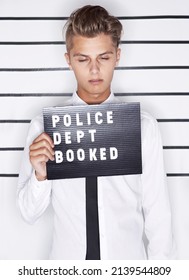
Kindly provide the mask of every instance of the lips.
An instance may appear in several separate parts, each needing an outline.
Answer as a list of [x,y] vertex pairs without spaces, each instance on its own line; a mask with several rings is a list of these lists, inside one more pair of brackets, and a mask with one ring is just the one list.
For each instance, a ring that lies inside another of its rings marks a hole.
[[102,82],[104,81],[101,79],[92,79],[88,81],[90,82],[89,83],[93,85],[98,85]]

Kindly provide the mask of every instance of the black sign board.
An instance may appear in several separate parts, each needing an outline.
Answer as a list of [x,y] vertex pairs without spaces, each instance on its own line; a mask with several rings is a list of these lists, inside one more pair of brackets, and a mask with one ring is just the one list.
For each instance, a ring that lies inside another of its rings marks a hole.
[[53,139],[55,147],[55,160],[47,162],[47,179],[53,179],[74,178],[90,176],[110,176],[117,175],[142,174],[141,145],[140,103],[117,103],[113,104],[87,105],[43,108],[44,124],[44,131]]

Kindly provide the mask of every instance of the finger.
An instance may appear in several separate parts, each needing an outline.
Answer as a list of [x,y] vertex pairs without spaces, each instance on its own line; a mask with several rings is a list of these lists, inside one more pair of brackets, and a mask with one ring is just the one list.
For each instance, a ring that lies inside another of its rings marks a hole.
[[42,154],[40,154],[36,156],[30,156],[31,163],[32,162],[34,162],[36,164],[44,162],[46,163],[50,160],[49,159],[46,155]]
[[53,160],[54,160],[54,153],[55,152],[51,153],[48,148],[44,147],[40,147],[42,148],[31,150],[30,151],[30,157],[38,157],[39,155],[43,155],[47,157],[48,159]]
[[30,151],[35,150],[37,150],[43,148],[47,148],[52,155],[54,155],[54,151],[51,146],[49,142],[44,139],[38,142],[35,142],[30,145]]
[[38,136],[33,142],[34,143],[41,142],[39,141],[45,140],[50,144],[53,149],[54,145],[53,141],[49,135],[46,133],[44,132]]

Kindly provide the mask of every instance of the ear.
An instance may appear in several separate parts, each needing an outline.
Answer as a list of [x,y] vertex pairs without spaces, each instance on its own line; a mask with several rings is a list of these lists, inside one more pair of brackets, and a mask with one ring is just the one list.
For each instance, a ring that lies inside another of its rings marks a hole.
[[121,53],[121,49],[119,48],[117,49],[116,58],[116,66],[118,66],[120,59]]
[[72,70],[71,62],[70,61],[70,57],[68,53],[64,53],[66,54],[64,55],[68,65],[70,66],[68,67]]

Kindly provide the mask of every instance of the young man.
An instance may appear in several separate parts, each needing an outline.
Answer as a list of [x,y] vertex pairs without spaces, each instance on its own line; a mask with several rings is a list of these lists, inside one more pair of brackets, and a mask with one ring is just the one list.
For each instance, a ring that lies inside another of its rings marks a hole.
[[[100,252],[100,259],[145,259],[146,255],[144,247],[143,236],[144,232],[148,240],[147,249],[147,259],[170,259],[175,258],[175,250],[172,235],[171,215],[165,175],[163,165],[162,146],[157,123],[149,114],[142,113],[141,118],[142,140],[142,160],[143,172],[139,175],[98,177],[98,205]],[[35,222],[43,213],[51,201],[54,209],[54,231],[52,248],[50,256],[51,259],[85,259],[87,247],[86,234],[85,185],[85,178],[67,179],[50,181],[46,179],[46,162],[54,159],[53,141],[43,130],[43,120],[41,115],[32,121],[29,132],[19,179],[18,190],[18,199],[21,212],[25,220],[31,223]],[[100,6],[85,6],[72,14],[67,22],[66,39],[67,52],[65,56],[70,68],[74,71],[77,82],[77,90],[67,105],[90,104],[113,103],[118,102],[111,91],[111,85],[114,69],[120,60],[120,50],[119,45],[122,29],[121,23]]]

